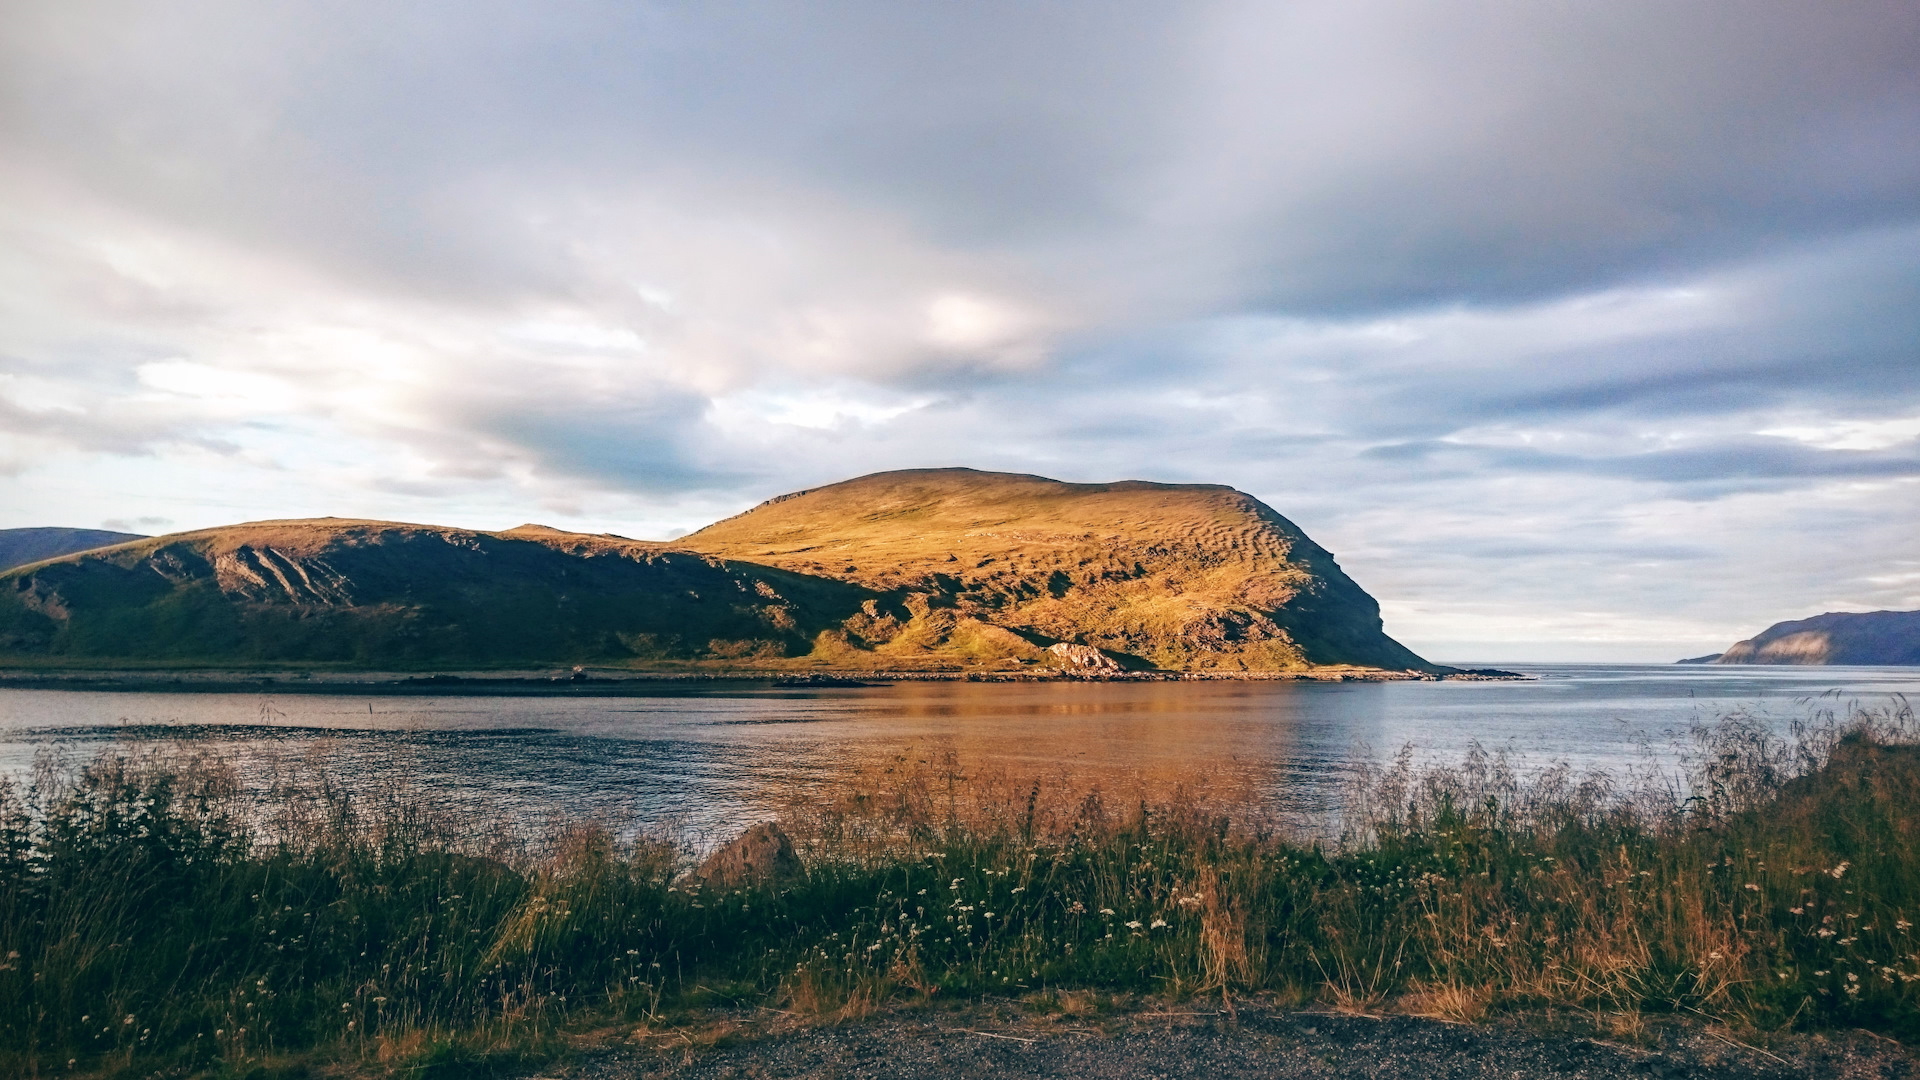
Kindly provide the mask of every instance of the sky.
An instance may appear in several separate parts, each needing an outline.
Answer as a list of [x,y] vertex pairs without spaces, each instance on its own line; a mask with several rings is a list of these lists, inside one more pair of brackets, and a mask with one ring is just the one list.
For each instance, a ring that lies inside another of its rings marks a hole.
[[1889,2],[1564,2],[1024,3],[276,2],[0,0],[0,527],[59,525],[160,533],[264,518],[342,515],[503,529],[524,522],[666,539],[781,493],[885,469],[962,465],[1071,479],[1227,483],[1258,496],[1301,526],[1381,602],[1388,632],[1436,661],[1661,661],[1717,650],[1776,621],[1825,611],[1920,607],[1920,4]]

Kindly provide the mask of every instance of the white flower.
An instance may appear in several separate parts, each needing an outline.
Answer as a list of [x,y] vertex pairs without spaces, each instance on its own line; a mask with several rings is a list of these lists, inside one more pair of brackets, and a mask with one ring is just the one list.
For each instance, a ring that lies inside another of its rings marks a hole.
[[1102,907],[1104,908],[1099,909],[1099,913],[1104,916],[1111,916],[1115,915],[1114,909]]
[[1133,930],[1138,930],[1142,927],[1142,923],[1136,920],[1125,922],[1126,927]]
[[1157,929],[1166,927],[1168,925],[1166,921],[1157,917],[1152,922],[1149,929]]

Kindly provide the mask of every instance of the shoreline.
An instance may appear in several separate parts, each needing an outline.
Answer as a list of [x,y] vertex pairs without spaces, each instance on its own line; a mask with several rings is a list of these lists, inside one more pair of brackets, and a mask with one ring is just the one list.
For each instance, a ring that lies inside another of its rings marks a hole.
[[1050,684],[1132,682],[1314,682],[1528,681],[1530,676],[1494,669],[1465,669],[1430,672],[1330,667],[1299,671],[1263,672],[1195,671],[1139,671],[1096,673],[1050,669],[1042,671],[931,671],[863,670],[799,672],[775,669],[749,669],[728,671],[518,670],[487,672],[271,672],[210,669],[162,671],[116,670],[0,671],[0,689],[164,693],[275,693],[364,696],[496,696],[637,697],[679,692],[732,689],[804,690],[869,688],[893,684],[950,682]]

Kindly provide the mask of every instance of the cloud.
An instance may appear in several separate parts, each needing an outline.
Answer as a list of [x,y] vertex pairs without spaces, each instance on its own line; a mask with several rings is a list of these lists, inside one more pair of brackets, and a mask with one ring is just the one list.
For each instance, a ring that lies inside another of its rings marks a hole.
[[224,516],[339,512],[515,525],[535,508],[581,526],[652,536],[687,528],[780,491],[882,468],[964,463],[1066,476],[1229,481],[1267,498],[1340,554],[1418,642],[1655,639],[1688,650],[1816,602],[1907,603],[1898,564],[1915,501],[1920,333],[1920,13],[1907,3],[1536,6],[1413,3],[697,6],[581,0],[545,5],[140,4],[79,0],[0,11],[0,488],[26,525],[69,512],[211,525]]

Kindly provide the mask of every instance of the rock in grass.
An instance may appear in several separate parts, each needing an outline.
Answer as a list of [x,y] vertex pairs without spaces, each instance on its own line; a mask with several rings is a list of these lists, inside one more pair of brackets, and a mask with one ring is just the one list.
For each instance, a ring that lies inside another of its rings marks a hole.
[[710,854],[694,872],[694,879],[710,887],[735,888],[778,883],[800,875],[801,865],[788,836],[774,823],[766,822],[754,826],[737,838]]
[[1050,646],[1049,651],[1072,669],[1085,671],[1116,672],[1123,670],[1118,662],[1098,648],[1065,642],[1061,642]]

